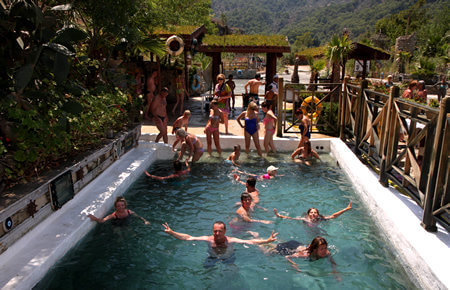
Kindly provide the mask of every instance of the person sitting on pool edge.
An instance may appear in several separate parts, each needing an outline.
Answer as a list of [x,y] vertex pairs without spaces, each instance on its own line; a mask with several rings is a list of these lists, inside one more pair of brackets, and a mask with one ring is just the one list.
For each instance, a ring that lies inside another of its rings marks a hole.
[[320,215],[318,209],[316,208],[310,208],[308,209],[306,217],[299,217],[293,218],[291,217],[278,214],[277,210],[278,209],[274,208],[274,212],[277,217],[287,219],[297,220],[301,220],[310,223],[317,223],[323,220],[327,220],[336,218],[345,212],[351,209],[352,207],[352,202],[351,200],[347,207],[329,216],[324,216]]
[[115,199],[114,205],[115,211],[111,214],[103,218],[98,218],[91,214],[87,216],[93,221],[95,221],[99,223],[103,223],[109,220],[127,220],[130,216],[134,216],[137,217],[143,221],[145,225],[150,225],[150,222],[149,222],[144,218],[135,213],[134,211],[127,209],[127,203],[124,197],[120,196]]
[[321,160],[317,152],[311,148],[311,144],[309,140],[304,142],[304,146],[300,147],[299,147],[292,153],[291,157],[294,162],[304,164],[310,166],[312,165],[313,158],[316,158],[317,160]]
[[[193,241],[203,241],[207,242],[213,253],[210,252],[210,256],[214,255],[214,257],[210,257],[218,260],[223,260],[227,258],[221,257],[228,247],[233,243],[245,244],[258,245],[275,242],[278,234],[273,231],[270,237],[266,239],[254,239],[246,240],[233,237],[226,236],[226,226],[224,222],[220,221],[216,221],[213,225],[213,235],[209,236],[203,236],[195,237],[188,234],[181,233],[173,231],[169,226],[167,222],[161,225],[165,228],[164,232],[180,240]],[[209,265],[208,266],[212,263],[207,261]]]
[[[305,245],[295,240],[291,240],[287,242],[279,243],[276,245],[269,245],[268,247],[260,246],[264,253],[275,253],[284,256],[298,272],[302,272],[301,271],[296,263],[291,258],[306,258],[313,261],[323,258],[328,258],[328,259],[332,265],[334,275],[337,274],[336,269],[336,263],[332,257],[328,249],[328,244],[326,240],[322,236],[317,236],[311,242],[309,246],[305,246]],[[254,238],[258,238],[259,234],[255,232],[248,231]],[[339,277],[336,278],[340,279]]]
[[184,170],[182,170],[182,163],[178,160],[173,161],[173,163],[175,173],[167,176],[158,176],[149,174],[146,170],[145,173],[146,175],[153,179],[161,180],[165,180],[170,179],[177,178],[187,174],[190,172],[190,168],[187,160],[185,161],[186,169]]
[[250,217],[251,213],[253,213],[254,203],[252,203],[252,196],[247,192],[243,192],[241,195],[241,204],[240,208],[236,211],[237,217],[232,220],[231,223],[235,223],[239,220],[241,220],[247,222],[256,222],[265,224],[269,224],[273,223],[273,221],[263,220],[254,219]]

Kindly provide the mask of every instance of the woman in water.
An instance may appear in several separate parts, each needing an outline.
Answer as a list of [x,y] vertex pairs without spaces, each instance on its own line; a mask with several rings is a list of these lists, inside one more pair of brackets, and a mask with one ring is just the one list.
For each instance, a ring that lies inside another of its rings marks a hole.
[[[253,138],[253,140],[259,156],[262,156],[261,147],[260,147],[258,130],[259,128],[258,107],[255,102],[251,102],[248,106],[247,110],[241,113],[236,119],[239,125],[244,128],[245,144],[245,149],[247,154],[249,153],[250,143],[250,138]],[[242,125],[241,119],[244,119],[246,125]]]
[[187,160],[185,161],[186,169],[184,170],[182,170],[182,164],[180,161],[176,160],[172,162],[174,167],[175,173],[167,176],[158,176],[149,174],[146,170],[145,173],[146,175],[153,179],[161,180],[165,180],[170,179],[177,178],[187,174],[190,172],[190,168],[188,163]]
[[233,152],[230,154],[226,160],[226,162],[228,162],[234,165],[235,166],[241,166],[237,163],[240,156],[240,153],[241,149],[240,145],[235,145],[234,148]]
[[177,138],[173,146],[173,150],[174,150],[176,143],[181,142],[182,146],[179,155],[177,159],[178,160],[182,159],[183,156],[186,151],[189,151],[189,154],[185,161],[189,161],[192,155],[192,162],[194,162],[198,161],[203,154],[204,150],[201,141],[194,135],[190,133],[185,133],[187,132],[183,129],[178,129],[176,133],[176,138]]
[[305,164],[309,166],[313,165],[312,164],[313,158],[315,158],[320,161],[320,158],[316,151],[311,148],[311,144],[309,140],[304,142],[304,146],[298,148],[292,153],[291,157],[294,162],[299,163]]
[[218,103],[215,99],[211,103],[211,107],[208,122],[204,131],[206,135],[207,141],[207,149],[210,156],[212,152],[212,139],[214,139],[215,146],[218,153],[221,154],[222,150],[221,150],[219,134],[219,124],[224,122],[224,113],[221,112],[218,107]]
[[[328,243],[323,237],[317,236],[311,242],[307,247],[305,245],[295,240],[291,240],[287,242],[279,243],[275,245],[270,245],[260,246],[264,253],[275,253],[284,256],[299,273],[301,271],[296,263],[291,258],[304,258],[313,261],[323,258],[328,258],[328,259],[332,265],[333,273],[336,274],[336,264],[330,253],[328,249]],[[248,231],[254,238],[258,238],[259,234],[256,232]]]
[[277,118],[271,109],[271,105],[270,107],[265,101],[261,105],[262,110],[265,114],[265,116],[263,120],[263,122],[265,129],[264,144],[265,152],[268,153],[271,149],[273,153],[276,153],[276,149],[274,145],[273,139],[273,135],[274,135],[277,122]]
[[229,135],[228,128],[228,115],[230,112],[229,104],[229,100],[232,96],[232,91],[230,87],[225,83],[225,75],[220,73],[217,77],[217,84],[215,88],[215,97],[217,97],[218,105],[218,107],[223,114],[223,118],[224,120],[223,122],[225,126],[225,133]]
[[281,215],[278,213],[276,208],[274,208],[274,212],[276,216],[280,218],[296,220],[300,220],[304,221],[308,223],[317,223],[323,220],[327,220],[336,218],[345,212],[351,209],[352,204],[351,200],[347,207],[329,216],[324,216],[320,215],[318,209],[316,208],[309,208],[305,217],[298,217],[294,218],[287,216]]
[[115,211],[111,214],[103,218],[98,218],[91,214],[87,216],[93,221],[95,221],[99,223],[103,223],[109,220],[118,220],[123,221],[127,220],[130,216],[133,216],[137,217],[143,221],[145,225],[150,225],[150,222],[149,222],[144,218],[136,214],[134,211],[127,209],[127,203],[124,197],[118,196],[115,201],[114,204]]

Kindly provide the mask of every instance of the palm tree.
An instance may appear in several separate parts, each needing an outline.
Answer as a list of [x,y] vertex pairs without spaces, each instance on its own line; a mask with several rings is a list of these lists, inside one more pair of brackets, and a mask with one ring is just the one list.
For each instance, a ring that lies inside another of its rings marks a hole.
[[[345,67],[346,58],[352,48],[352,42],[348,38],[346,34],[341,37],[334,35],[331,40],[328,44],[325,54],[329,60],[332,68],[331,79],[331,83],[340,83],[340,66]],[[339,91],[335,90],[331,95],[335,101],[338,97]]]
[[314,85],[313,84],[318,76],[320,71],[324,69],[325,65],[325,60],[322,59],[316,60],[315,61],[313,57],[309,57],[308,59],[308,63],[310,67],[311,74],[310,77],[310,82],[309,80],[310,85],[308,86],[308,90],[313,91],[315,91],[317,87],[318,86]]
[[347,56],[352,48],[352,43],[345,34],[341,37],[334,35],[329,43],[328,42],[326,53],[325,53],[329,61],[332,68],[332,83],[336,83],[340,81],[339,76],[340,70],[340,66],[344,67],[346,60]]

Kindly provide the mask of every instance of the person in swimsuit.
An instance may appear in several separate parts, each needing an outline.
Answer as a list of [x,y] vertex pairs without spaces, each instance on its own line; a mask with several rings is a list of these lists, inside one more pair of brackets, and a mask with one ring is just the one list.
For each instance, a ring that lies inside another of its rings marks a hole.
[[268,86],[265,96],[265,102],[270,110],[274,110],[275,106],[274,107],[276,100],[277,102],[278,94],[274,92],[272,85],[272,84]]
[[232,105],[231,110],[234,111],[235,111],[235,95],[234,90],[236,87],[236,85],[234,81],[233,80],[233,75],[231,74],[229,74],[228,79],[226,82],[226,84],[230,87],[231,91],[231,95]]
[[191,114],[190,110],[185,110],[182,116],[178,117],[174,123],[173,122],[172,130],[172,134],[175,134],[177,130],[183,127],[184,127],[184,129],[187,133],[188,125]]
[[266,154],[270,151],[271,149],[273,153],[276,153],[276,149],[274,145],[273,138],[273,136],[275,132],[277,121],[278,120],[267,102],[263,102],[261,105],[262,110],[265,114],[265,116],[263,120],[264,128],[265,126],[264,146]]
[[317,152],[311,148],[311,144],[310,141],[306,141],[303,147],[300,147],[295,150],[291,155],[291,157],[294,162],[304,164],[310,166],[312,165],[313,158],[316,158],[317,160],[321,160]]
[[[296,269],[299,273],[301,271],[296,263],[291,258],[305,258],[314,261],[323,258],[327,258],[330,262],[332,266],[333,272],[338,280],[341,280],[337,275],[336,267],[336,263],[332,257],[330,252],[328,249],[328,243],[323,237],[317,236],[311,242],[309,246],[305,246],[305,245],[295,240],[291,240],[287,242],[279,243],[275,245],[260,246],[260,248],[263,252],[268,254],[273,253],[281,255],[285,257],[295,270]],[[247,231],[255,238],[258,238],[259,234],[256,232]]]
[[225,82],[225,76],[224,74],[220,74],[218,75],[217,76],[217,84],[215,88],[215,97],[217,97],[218,105],[218,107],[223,114],[223,118],[224,120],[223,122],[225,126],[225,134],[229,134],[228,127],[228,115],[230,112],[229,104],[229,100],[231,97],[231,89]]
[[176,88],[176,102],[172,110],[172,114],[175,115],[175,111],[178,105],[179,107],[180,112],[179,114],[181,115],[184,105],[184,93],[186,93],[186,96],[189,97],[189,94],[186,88],[184,78],[183,70],[179,69],[177,71],[177,76],[175,80]]
[[297,108],[296,113],[297,122],[299,122],[299,131],[300,129],[302,136],[301,134],[300,140],[297,147],[299,148],[299,147],[303,146],[306,141],[308,141],[311,137],[311,122],[309,118],[303,114],[303,113],[302,109],[298,109]]
[[149,174],[146,170],[145,173],[148,177],[162,181],[163,180],[171,179],[180,177],[189,173],[190,172],[190,168],[188,163],[189,162],[185,161],[186,169],[184,170],[182,170],[182,163],[178,160],[173,161],[173,163],[175,173],[167,176],[158,176]]
[[189,161],[192,155],[192,162],[194,162],[198,161],[203,154],[204,150],[201,141],[194,135],[190,133],[185,133],[187,132],[182,129],[178,129],[176,133],[176,137],[177,139],[174,144],[173,149],[174,151],[176,143],[181,142],[182,144],[181,149],[179,155],[177,159],[178,160],[182,159],[183,156],[186,151],[189,151],[189,154],[185,161]]
[[[245,93],[243,96],[244,100],[243,101],[244,109],[249,102],[253,101],[258,104],[259,102],[259,94],[258,96],[259,90],[259,86],[261,85],[265,85],[265,82],[261,82],[261,75],[257,73],[254,79],[249,80],[244,87],[245,91]],[[248,86],[250,91],[249,93],[248,91]]]
[[220,143],[219,128],[219,124],[224,122],[224,114],[218,107],[218,100],[213,100],[210,105],[211,107],[208,122],[205,128],[204,133],[206,134],[207,142],[207,149],[210,156],[212,153],[212,139],[214,139],[214,143],[217,151],[220,155],[222,151],[221,148]]
[[164,143],[168,144],[168,138],[167,129],[168,119],[166,110],[167,102],[166,97],[168,96],[169,90],[165,87],[161,89],[160,94],[155,97],[152,102],[151,106],[151,110],[155,124],[159,131],[159,133],[156,138],[155,141],[157,144],[161,138],[163,138]]
[[[235,169],[234,171],[241,173],[241,174],[253,176],[259,180],[265,180],[274,178],[277,174],[277,170],[280,169],[272,165],[267,168],[267,173],[260,176],[253,174],[245,172]],[[234,175],[235,180],[241,179],[241,177],[236,174],[234,174],[235,176]],[[279,175],[282,176],[284,175]]]
[[173,231],[169,226],[167,222],[162,224],[164,228],[164,232],[180,240],[193,241],[204,241],[208,243],[210,250],[207,252],[210,252],[210,257],[208,257],[205,266],[211,266],[211,258],[213,262],[214,261],[226,259],[233,256],[228,253],[228,255],[224,255],[229,247],[232,247],[233,242],[234,243],[256,245],[271,243],[275,241],[278,234],[273,231],[270,237],[266,239],[254,239],[246,240],[233,237],[226,236],[226,226],[224,222],[220,221],[216,221],[213,225],[213,235],[209,236],[203,236],[195,237],[188,234],[181,233]]
[[241,149],[240,145],[235,145],[234,147],[234,151],[230,154],[226,160],[229,162],[230,162],[235,166],[240,166],[237,162],[240,156],[240,153]]
[[254,209],[255,203],[252,202],[252,196],[246,191],[241,194],[241,205],[236,211],[237,217],[232,220],[231,223],[235,223],[239,221],[239,220],[247,222],[256,222],[266,224],[270,224],[274,222],[272,221],[264,220],[260,220],[251,218],[251,214],[252,214]]
[[320,215],[318,209],[316,208],[309,208],[305,217],[298,217],[294,218],[287,216],[286,216],[279,214],[276,208],[274,208],[274,212],[277,217],[286,219],[297,220],[301,220],[307,223],[312,224],[316,224],[324,220],[334,219],[352,208],[352,201],[350,201],[347,207],[329,216],[324,216]]
[[154,98],[154,93],[156,89],[156,85],[157,81],[158,71],[153,71],[153,72],[150,77],[147,78],[146,83],[146,89],[147,103],[147,107],[145,111],[144,118],[150,120],[149,113],[151,111],[151,107],[152,101]]
[[[236,119],[239,125],[244,128],[245,144],[245,149],[247,154],[249,153],[250,145],[250,138],[253,138],[253,140],[259,156],[262,156],[261,147],[260,147],[258,130],[259,128],[258,107],[255,102],[251,102],[248,107],[246,111],[242,112]],[[244,119],[245,123],[245,127],[241,122],[241,119]]]
[[115,211],[111,214],[103,218],[98,218],[91,214],[87,216],[93,221],[95,221],[99,223],[103,223],[109,220],[124,220],[131,216],[133,216],[137,217],[143,221],[145,225],[150,225],[150,222],[149,222],[144,218],[136,214],[134,211],[127,209],[127,203],[124,197],[120,196],[115,199],[114,205]]

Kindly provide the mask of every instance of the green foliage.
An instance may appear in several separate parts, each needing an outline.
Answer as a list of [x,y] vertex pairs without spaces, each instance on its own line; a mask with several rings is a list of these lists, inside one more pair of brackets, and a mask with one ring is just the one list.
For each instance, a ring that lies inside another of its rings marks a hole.
[[338,109],[339,105],[337,103],[323,102],[322,103],[323,107],[321,113],[318,117],[317,122],[318,125],[322,125],[323,130],[329,134],[333,136],[338,136]]
[[284,36],[280,35],[226,35],[222,36],[216,35],[206,35],[202,41],[204,45],[219,46],[255,46],[289,46],[289,44]]
[[438,100],[436,99],[430,99],[429,103],[427,104],[431,107],[435,108],[439,108],[440,106],[440,104]]

